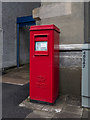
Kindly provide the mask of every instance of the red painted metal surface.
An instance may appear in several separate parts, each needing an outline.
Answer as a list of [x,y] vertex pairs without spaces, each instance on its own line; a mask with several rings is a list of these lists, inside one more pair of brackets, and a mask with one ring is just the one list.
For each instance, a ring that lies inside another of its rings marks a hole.
[[[54,25],[43,25],[39,26],[31,26],[30,31],[30,99],[33,100],[43,101],[45,102],[54,103],[58,95],[59,91],[59,34],[60,32],[58,28]],[[47,42],[47,50],[45,51],[36,51],[35,48],[35,44],[36,41],[39,42],[43,41]]]

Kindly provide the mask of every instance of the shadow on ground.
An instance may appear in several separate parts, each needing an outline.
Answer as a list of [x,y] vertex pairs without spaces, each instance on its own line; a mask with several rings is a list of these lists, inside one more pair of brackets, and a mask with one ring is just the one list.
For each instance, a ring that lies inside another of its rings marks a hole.
[[3,83],[2,86],[2,117],[5,118],[24,118],[31,112],[33,111],[30,109],[25,108],[23,107],[19,107],[19,105],[22,101],[28,97],[29,93],[29,84],[26,84],[22,86],[9,84],[5,83]]

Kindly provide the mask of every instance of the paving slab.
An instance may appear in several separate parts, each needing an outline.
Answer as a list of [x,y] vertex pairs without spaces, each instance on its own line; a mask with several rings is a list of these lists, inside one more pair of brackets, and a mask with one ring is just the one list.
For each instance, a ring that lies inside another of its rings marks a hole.
[[2,78],[2,82],[5,83],[17,85],[21,85],[22,86],[28,83],[28,81],[26,80],[18,79],[7,77],[3,76]]
[[[27,117],[28,118],[30,117],[31,119],[34,115],[34,118],[39,118],[37,117],[44,118],[49,115],[54,119],[55,118],[81,118],[83,113],[83,107],[82,109],[79,105],[78,107],[78,104],[73,105],[73,104],[70,104],[71,101],[72,103],[74,103],[75,101],[73,102],[72,101],[71,99],[70,102],[66,102],[68,101],[67,100],[68,95],[64,95],[66,96],[62,96],[58,97],[58,98],[55,103],[54,105],[48,105],[44,104],[36,103],[29,102],[30,98],[28,96],[27,100],[23,101],[23,104],[25,104],[25,107],[32,108],[34,112],[29,114]],[[46,116],[42,115],[45,113]]]
[[45,104],[37,103],[30,102],[30,98],[29,97],[25,100],[22,102],[27,108],[32,108],[34,110],[39,110],[47,112],[52,112],[56,113],[61,112],[61,111],[63,107],[65,102],[65,97],[67,96],[61,96],[63,97],[58,97],[58,98],[55,103],[54,105],[49,105]]
[[26,118],[47,118],[51,120],[55,114],[47,113],[49,112],[38,111],[36,110],[34,111],[28,115],[27,116]]
[[69,112],[73,114],[76,114],[82,116],[83,108],[82,108],[79,106],[72,105],[68,104],[66,104],[63,109],[62,111],[65,112]]
[[66,98],[66,103],[72,105],[81,106],[81,99],[79,97],[73,96],[69,96],[69,94]]
[[41,109],[45,106],[43,105],[45,104],[33,103],[28,100],[28,98],[22,102],[19,106],[23,103],[24,106],[25,104],[25,107],[35,110],[43,110]]
[[13,120],[15,118],[26,118],[27,115],[31,113],[29,112],[33,112],[32,109],[27,109],[25,106],[21,107],[18,105],[23,102],[22,101],[26,99],[28,95],[28,84],[27,84],[23,86],[15,85],[4,83],[2,85],[2,117],[5,118],[9,118],[7,119],[11,118],[11,120]]
[[82,118],[88,118],[89,117],[89,113],[88,109],[85,108],[83,109]]
[[43,106],[42,111],[53,112],[57,113],[61,112],[61,111],[64,106],[66,99],[66,94],[65,96],[61,96],[57,98],[55,104],[53,105],[44,105],[44,108]]
[[44,105],[44,108],[43,106],[42,111],[50,112],[54,112],[57,113],[61,112],[64,105],[65,104],[63,104],[56,106],[57,105],[50,106],[52,105]]
[[24,85],[28,83],[29,81],[29,66],[28,65],[24,65],[24,66],[18,68],[14,68],[12,69],[6,70],[6,72],[2,77],[2,82],[5,83],[13,84],[18,85]]
[[81,118],[81,116],[76,114],[73,114],[69,112],[61,112],[57,114],[56,113],[52,120],[55,118]]

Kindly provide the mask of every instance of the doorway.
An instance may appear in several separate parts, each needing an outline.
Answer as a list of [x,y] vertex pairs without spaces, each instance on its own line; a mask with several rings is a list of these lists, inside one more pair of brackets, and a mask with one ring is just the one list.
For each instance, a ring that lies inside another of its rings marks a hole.
[[29,63],[29,40],[30,42],[29,30],[30,26],[37,24],[35,22],[35,20],[31,17],[33,16],[27,16],[23,17],[18,17],[17,20],[17,67],[18,67],[23,64]]

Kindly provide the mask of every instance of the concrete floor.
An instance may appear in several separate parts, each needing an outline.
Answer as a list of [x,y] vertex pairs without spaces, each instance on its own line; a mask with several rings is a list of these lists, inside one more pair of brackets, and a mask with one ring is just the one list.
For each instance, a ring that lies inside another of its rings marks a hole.
[[28,83],[29,83],[29,65],[27,65],[29,64],[22,66],[18,68],[12,68],[5,71],[5,75],[4,73],[2,77],[2,82],[5,83],[13,84],[20,85],[24,85]]
[[[88,118],[88,109],[81,108],[81,101],[74,97],[75,98],[73,98],[67,95],[59,97],[56,102],[53,106],[36,103],[32,103],[28,101],[31,99],[27,98],[29,94],[29,84],[27,87],[27,83],[29,83],[29,65],[25,65],[18,68],[14,68],[6,70],[5,74],[2,76],[3,88],[3,116],[6,117],[12,117],[14,118],[15,116],[19,118],[23,117],[24,118],[51,118],[49,119],[58,118]],[[25,112],[26,110],[26,113],[22,115],[21,114]],[[14,107],[16,109],[13,111]],[[7,98],[6,96],[5,94],[7,94]],[[10,108],[9,110],[9,106],[11,106]],[[8,103],[7,101],[8,99]],[[14,103],[15,101],[15,105]],[[12,116],[11,115],[12,113]]]
[[24,118],[29,114],[30,114],[31,111],[32,113],[32,109],[23,108],[19,107],[19,104],[28,97],[29,93],[29,65],[26,65],[22,66],[18,68],[11,68],[7,70],[6,69],[2,77],[2,83],[3,81],[2,86],[2,115],[3,119],[6,118]]
[[13,120],[15,118],[26,118],[26,116],[32,112],[33,112],[32,109],[24,108],[26,107],[22,108],[20,107],[19,104],[28,97],[29,93],[29,84],[26,84],[22,86],[13,84],[3,83],[2,84],[2,117],[3,119],[1,120],[5,120],[7,118],[9,120],[11,117],[11,120]]
[[80,105],[80,100],[75,97],[70,96],[72,97],[69,96],[69,95],[62,95],[64,96],[59,96],[59,97],[56,101],[54,105],[49,105],[37,103],[34,103],[30,102],[30,98],[29,97],[20,104],[18,105],[22,107],[22,108],[25,107],[29,109],[32,109],[33,111],[34,112],[30,112],[26,117],[27,118],[50,118],[48,119],[53,120],[55,118],[77,118],[81,119],[84,118],[88,119],[89,118],[90,110],[88,109],[82,108]]

